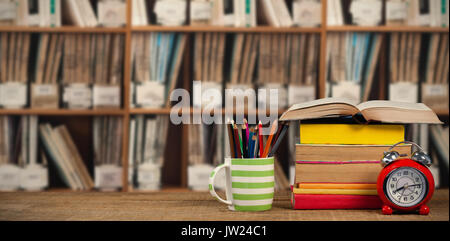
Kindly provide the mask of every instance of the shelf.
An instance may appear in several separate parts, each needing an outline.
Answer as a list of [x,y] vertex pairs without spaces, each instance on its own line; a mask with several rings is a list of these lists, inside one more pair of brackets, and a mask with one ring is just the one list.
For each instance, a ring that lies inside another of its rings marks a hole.
[[325,29],[329,32],[420,32],[427,33],[427,32],[431,33],[435,32],[440,33],[447,33],[449,32],[449,28],[441,27],[428,27],[406,26],[369,26],[367,27],[363,26],[359,26],[348,25],[344,26],[329,26]]
[[116,116],[125,114],[125,111],[120,109],[98,109],[80,110],[58,109],[0,109],[0,115],[28,115],[51,116],[57,116],[55,115],[62,116],[99,116],[112,115]]
[[126,33],[126,28],[120,27],[115,28],[91,27],[64,26],[62,27],[38,27],[18,26],[0,26],[0,32],[28,32],[47,33],[45,32],[54,33]]
[[217,32],[240,33],[319,33],[323,30],[320,28],[308,28],[300,27],[280,28],[267,26],[249,27],[233,27],[211,26],[165,26],[152,25],[148,26],[138,26],[130,28],[134,32]]

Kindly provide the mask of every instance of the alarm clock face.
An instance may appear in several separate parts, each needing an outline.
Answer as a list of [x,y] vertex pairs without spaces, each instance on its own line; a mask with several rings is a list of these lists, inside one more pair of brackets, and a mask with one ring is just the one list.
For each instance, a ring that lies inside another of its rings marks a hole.
[[401,167],[394,170],[386,177],[384,186],[384,190],[387,197],[391,202],[398,206],[403,207],[412,207],[418,204],[425,198],[428,191],[428,183],[426,178],[424,174],[418,170],[414,168],[408,167]]

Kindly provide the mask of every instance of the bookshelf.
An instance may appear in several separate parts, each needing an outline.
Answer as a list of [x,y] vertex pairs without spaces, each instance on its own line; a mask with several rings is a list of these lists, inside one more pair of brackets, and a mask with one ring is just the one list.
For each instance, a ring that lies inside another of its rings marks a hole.
[[[124,75],[122,87],[122,107],[118,109],[101,109],[81,110],[59,109],[0,109],[0,115],[34,115],[43,116],[47,118],[72,117],[119,116],[123,118],[122,156],[123,180],[123,191],[128,191],[128,160],[129,121],[131,116],[143,114],[148,115],[168,115],[172,112],[170,108],[130,108],[131,70],[131,39],[133,33],[148,32],[173,32],[186,33],[188,37],[187,46],[191,46],[194,34],[200,32],[245,33],[312,33],[320,35],[320,48],[318,66],[318,77],[316,89],[316,98],[325,98],[326,74],[327,34],[335,32],[380,32],[385,41],[389,33],[396,32],[435,33],[448,33],[450,28],[432,27],[386,26],[367,27],[355,26],[327,26],[327,0],[322,0],[322,23],[321,27],[306,28],[302,27],[280,28],[261,26],[251,28],[237,27],[191,26],[166,27],[153,25],[136,27],[131,25],[131,19],[132,13],[131,0],[126,0],[126,16],[127,22],[126,26],[117,28],[64,26],[55,28],[43,27],[0,26],[0,32],[58,33],[112,33],[125,35],[124,58]],[[169,138],[168,142],[178,147],[179,151],[175,152],[166,151],[162,182],[164,186],[179,187],[183,188],[187,187],[188,143],[188,125],[174,127],[170,124]],[[378,70],[378,81],[374,81],[374,95],[379,99],[387,99],[387,84],[388,42],[383,41],[379,58]],[[177,85],[189,90],[192,79],[192,61],[193,51],[188,47],[185,52],[179,80],[182,82]],[[442,119],[448,120],[449,110],[435,110]],[[80,129],[89,130],[89,126],[82,122],[79,127]],[[191,114],[198,110],[190,109]],[[279,114],[283,113],[285,109],[280,109]],[[226,110],[222,109],[222,115]]]

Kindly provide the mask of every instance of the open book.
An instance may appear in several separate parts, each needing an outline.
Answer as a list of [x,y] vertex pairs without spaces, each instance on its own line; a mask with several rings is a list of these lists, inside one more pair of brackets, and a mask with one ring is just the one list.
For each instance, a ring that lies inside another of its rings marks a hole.
[[403,124],[414,123],[441,124],[442,123],[434,112],[428,107],[421,103],[410,103],[387,101],[370,101],[358,104],[346,99],[340,98],[326,98],[304,103],[294,105],[290,108],[280,117],[280,121],[287,121],[313,119],[338,117],[345,116],[354,116],[360,113],[367,122],[373,121],[377,121],[385,123],[405,123]]

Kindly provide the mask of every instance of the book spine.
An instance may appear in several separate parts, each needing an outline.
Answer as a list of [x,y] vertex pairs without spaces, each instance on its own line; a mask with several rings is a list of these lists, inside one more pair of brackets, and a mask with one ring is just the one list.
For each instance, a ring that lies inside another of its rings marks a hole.
[[378,196],[351,195],[317,195],[301,194],[297,194],[291,193],[291,202],[293,209],[304,210],[331,209],[378,209],[382,207],[382,202]]

